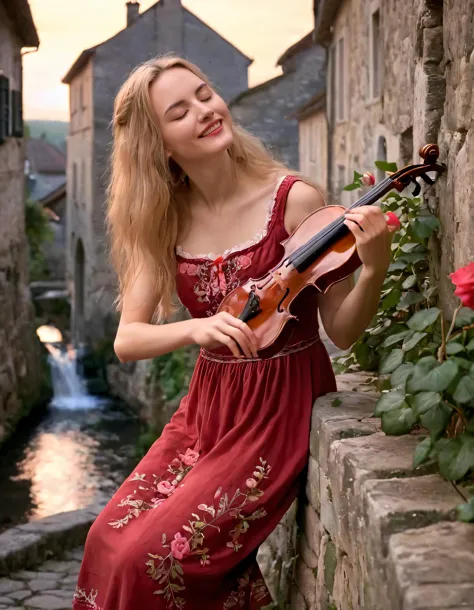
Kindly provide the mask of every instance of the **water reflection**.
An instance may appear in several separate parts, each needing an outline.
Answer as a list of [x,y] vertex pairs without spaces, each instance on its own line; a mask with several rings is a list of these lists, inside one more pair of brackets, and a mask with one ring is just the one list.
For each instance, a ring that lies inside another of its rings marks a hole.
[[139,432],[139,423],[110,403],[91,409],[70,410],[51,408],[36,429],[17,434],[0,455],[0,496],[6,500],[0,506],[0,528],[8,527],[16,523],[39,519],[59,512],[83,508],[94,502],[104,503],[134,467],[134,445]]

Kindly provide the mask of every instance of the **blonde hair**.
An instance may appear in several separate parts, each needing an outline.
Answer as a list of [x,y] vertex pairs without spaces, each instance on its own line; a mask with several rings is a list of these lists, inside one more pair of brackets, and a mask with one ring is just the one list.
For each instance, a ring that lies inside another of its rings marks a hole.
[[[154,271],[156,300],[157,304],[153,317],[154,321],[164,321],[174,312],[176,262],[175,249],[183,221],[176,199],[177,189],[183,186],[184,173],[175,162],[169,163],[151,103],[149,91],[151,85],[161,73],[174,67],[181,67],[190,71],[210,85],[209,79],[193,64],[176,56],[164,56],[146,62],[135,69],[124,83],[115,99],[113,119],[112,123],[114,140],[111,161],[111,173],[108,191],[107,227],[111,242],[110,257],[118,276],[119,284],[118,295],[115,302],[118,310],[122,309],[124,294],[137,275],[139,262],[148,259]],[[285,166],[274,159],[258,139],[234,124],[233,129],[233,142],[228,151],[232,160],[250,173],[263,175],[286,170]]]

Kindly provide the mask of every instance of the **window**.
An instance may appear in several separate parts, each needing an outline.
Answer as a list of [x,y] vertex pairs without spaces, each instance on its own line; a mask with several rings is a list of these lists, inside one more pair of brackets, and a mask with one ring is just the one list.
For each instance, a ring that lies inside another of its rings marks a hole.
[[370,69],[369,83],[370,89],[370,97],[374,100],[379,98],[381,94],[382,84],[382,46],[380,20],[380,10],[378,9],[371,14],[370,33],[370,59],[369,63]]
[[73,202],[77,203],[77,164],[73,162],[72,169],[72,198]]
[[[387,146],[385,137],[379,136],[377,144],[377,148],[376,161],[382,161],[387,162]],[[381,170],[377,168],[377,183],[381,182],[385,177],[385,171]]]
[[12,136],[17,137],[23,137],[24,133],[23,125],[22,104],[22,91],[11,91],[11,132]]
[[85,183],[86,185],[85,176],[86,171],[85,166],[85,161],[83,160],[81,164],[81,203],[85,204],[86,193],[85,192],[86,188]]
[[346,116],[346,85],[345,62],[345,42],[344,38],[341,38],[337,41],[335,57],[335,71],[336,105],[336,118],[339,122],[345,120]]
[[6,138],[10,135],[10,102],[9,79],[2,74],[0,76],[0,144],[4,142]]
[[338,183],[338,191],[342,191],[342,190],[346,185],[345,168],[346,167],[342,165],[338,165],[338,173],[337,177]]

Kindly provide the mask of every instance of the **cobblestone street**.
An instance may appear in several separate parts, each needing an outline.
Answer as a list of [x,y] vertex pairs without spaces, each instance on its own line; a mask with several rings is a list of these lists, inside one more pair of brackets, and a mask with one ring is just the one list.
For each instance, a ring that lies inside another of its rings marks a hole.
[[71,551],[66,552],[62,560],[49,560],[44,563],[36,570],[24,570],[12,573],[6,578],[0,578],[0,610],[70,610],[74,593],[83,552],[83,548],[79,547]]

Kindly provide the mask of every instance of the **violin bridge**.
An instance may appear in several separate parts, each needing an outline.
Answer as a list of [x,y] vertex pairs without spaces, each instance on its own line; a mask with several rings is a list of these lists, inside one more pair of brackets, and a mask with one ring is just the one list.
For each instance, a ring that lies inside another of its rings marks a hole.
[[288,279],[291,274],[294,270],[294,267],[291,263],[286,266],[282,266],[271,272],[272,277],[279,287],[284,291],[286,291],[288,284]]

